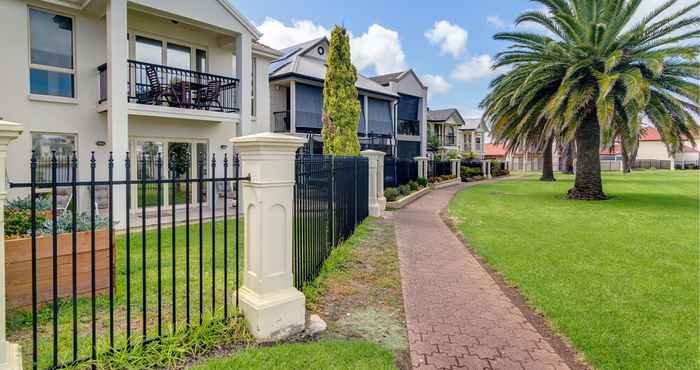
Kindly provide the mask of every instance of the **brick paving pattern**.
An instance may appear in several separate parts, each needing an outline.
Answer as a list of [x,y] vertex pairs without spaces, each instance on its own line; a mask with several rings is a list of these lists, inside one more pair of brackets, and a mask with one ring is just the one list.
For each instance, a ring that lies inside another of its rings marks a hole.
[[434,191],[394,215],[395,221],[412,366],[417,369],[570,369],[563,360],[500,289],[495,282],[441,219],[440,214],[454,194],[465,186],[461,185]]

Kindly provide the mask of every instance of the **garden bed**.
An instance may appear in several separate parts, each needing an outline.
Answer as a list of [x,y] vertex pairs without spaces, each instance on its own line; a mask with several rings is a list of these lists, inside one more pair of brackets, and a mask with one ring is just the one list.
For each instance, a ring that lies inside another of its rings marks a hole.
[[399,209],[403,208],[424,196],[429,192],[430,192],[431,188],[427,187],[419,190],[403,197],[392,202],[388,202],[386,208],[389,209]]
[[[5,264],[6,272],[6,300],[7,308],[29,308],[32,303],[32,238],[27,238],[5,240],[6,256]],[[42,304],[53,300],[53,238],[49,236],[37,236],[36,241],[36,253],[37,303]],[[57,234],[57,292],[58,298],[72,297],[73,291],[72,233]],[[76,280],[76,288],[78,296],[90,295],[92,290],[91,232],[77,232],[76,237],[76,263],[77,267]],[[95,230],[95,285],[96,293],[101,293],[109,289],[109,230]],[[114,253],[114,241],[111,247]]]

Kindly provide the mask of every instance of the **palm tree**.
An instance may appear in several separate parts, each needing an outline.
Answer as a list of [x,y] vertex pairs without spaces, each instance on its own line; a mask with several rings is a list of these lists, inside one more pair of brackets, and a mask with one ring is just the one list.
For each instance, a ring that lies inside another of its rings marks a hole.
[[700,17],[690,14],[700,6],[700,0],[675,11],[668,10],[678,1],[669,0],[634,24],[632,20],[642,0],[532,0],[545,6],[546,11],[528,11],[517,18],[516,23],[531,22],[546,28],[547,34],[511,32],[495,34],[495,39],[512,42],[512,47],[498,55],[493,68],[511,68],[508,72],[495,79],[491,85],[491,91],[482,103],[486,118],[492,122],[496,141],[508,141],[511,148],[521,147],[539,136],[543,140],[542,127],[551,127],[560,133],[564,143],[575,139],[577,166],[574,186],[569,192],[569,199],[605,200],[601,181],[599,152],[602,138],[609,137],[615,129],[614,121],[619,120],[630,127],[637,126],[643,117],[657,128],[671,153],[678,152],[683,136],[692,141],[699,128],[693,114],[700,113],[700,96],[697,82],[700,77],[699,53]]

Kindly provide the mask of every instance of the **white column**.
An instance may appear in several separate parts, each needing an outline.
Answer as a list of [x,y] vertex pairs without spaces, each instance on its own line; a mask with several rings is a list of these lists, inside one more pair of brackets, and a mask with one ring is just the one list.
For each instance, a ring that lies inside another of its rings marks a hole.
[[460,168],[461,160],[457,159],[453,159],[452,161],[451,159],[452,165],[452,175],[458,177],[456,178],[460,178]]
[[289,98],[290,104],[289,109],[290,129],[290,133],[295,134],[296,132],[296,82],[292,80],[290,83],[289,89],[290,99]]
[[414,160],[416,160],[418,164],[418,174],[419,178],[423,178],[427,179],[428,175],[427,174],[427,164],[428,158],[423,156],[419,157],[415,157]]
[[284,338],[303,330],[305,323],[305,297],[293,285],[292,257],[293,253],[293,192],[295,181],[295,151],[305,143],[304,139],[289,135],[269,133],[261,133],[254,135],[230,139],[239,151],[242,167],[241,172],[242,176],[251,176],[250,181],[243,181],[242,204],[245,214],[244,271],[243,286],[239,289],[241,310],[246,319],[249,331],[257,338],[263,340],[274,340]]
[[670,159],[671,165],[671,171],[675,171],[675,157],[673,156],[672,155]]
[[[107,61],[108,83],[108,138],[115,162],[114,171],[114,179],[121,180],[126,178],[124,160],[129,149],[129,139],[127,98],[128,94],[127,82],[128,78],[128,47],[125,39],[127,34],[127,0],[110,0],[107,9]],[[126,221],[126,188],[122,186],[114,186],[114,217],[118,222],[115,228],[124,228]],[[135,159],[136,153],[132,153],[132,159]]]
[[236,56],[236,61],[237,75],[240,81],[239,94],[240,105],[239,109],[240,118],[239,133],[244,136],[252,126],[251,118],[252,74],[252,41],[249,34],[240,34],[237,39],[235,52]]
[[[9,370],[22,369],[22,365],[19,345],[12,343],[6,341],[6,308],[5,253],[4,230],[4,209],[7,192],[6,186],[7,182],[6,175],[6,162],[8,154],[8,144],[19,137],[23,129],[23,125],[0,120],[0,370]],[[14,160],[17,158],[10,158]]]
[[491,179],[492,177],[492,163],[491,161],[487,161],[487,178]]
[[368,199],[369,215],[373,217],[380,217],[386,205],[386,200],[383,193],[383,182],[384,178],[383,169],[384,159],[385,153],[380,151],[370,150],[361,151],[361,156],[368,158],[369,164],[369,192]]

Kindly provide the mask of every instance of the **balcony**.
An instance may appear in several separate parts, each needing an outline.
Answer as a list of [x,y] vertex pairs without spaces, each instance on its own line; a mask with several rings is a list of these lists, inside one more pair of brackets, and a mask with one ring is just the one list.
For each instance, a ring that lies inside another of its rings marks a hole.
[[290,121],[290,116],[289,111],[281,111],[279,112],[274,112],[273,117],[274,121],[273,122],[274,125],[272,130],[276,133],[286,133],[290,132],[291,128]]
[[[239,79],[159,65],[129,60],[128,65],[128,102],[136,105],[169,108],[176,110],[204,111],[219,113],[235,113],[239,112],[238,92],[239,88]],[[107,101],[107,88],[108,84],[107,65],[104,64],[98,68],[99,73],[100,89],[99,103],[101,104]]]

